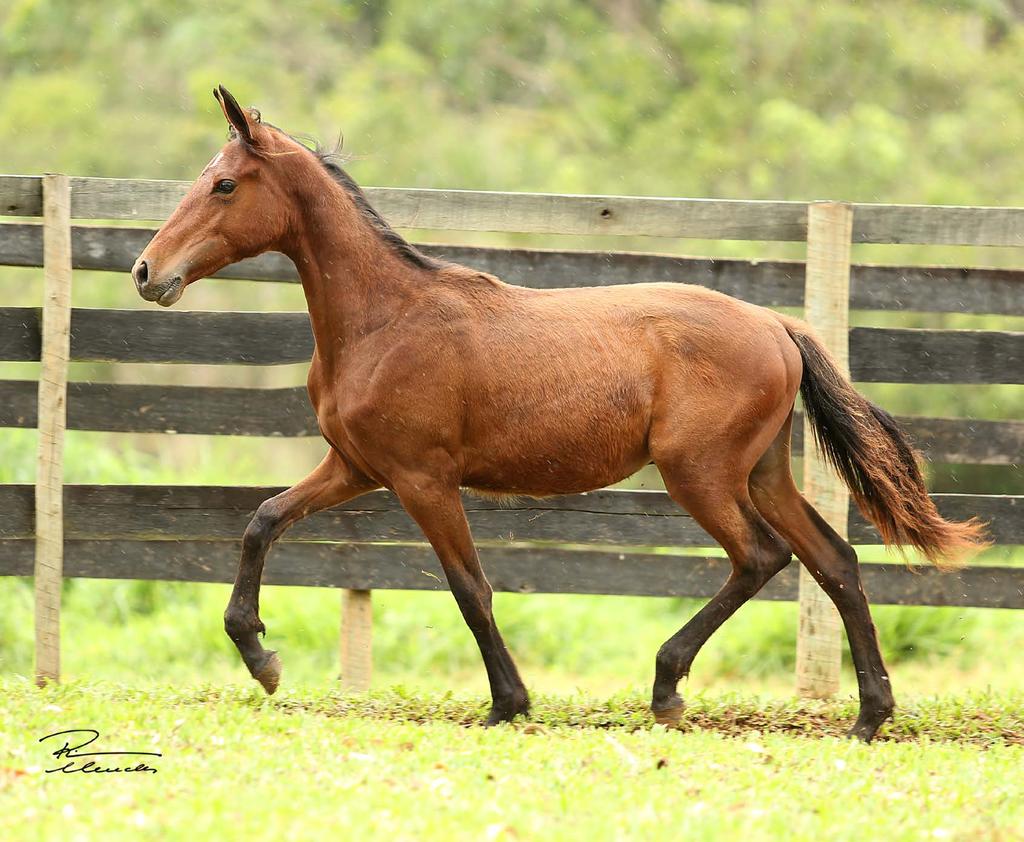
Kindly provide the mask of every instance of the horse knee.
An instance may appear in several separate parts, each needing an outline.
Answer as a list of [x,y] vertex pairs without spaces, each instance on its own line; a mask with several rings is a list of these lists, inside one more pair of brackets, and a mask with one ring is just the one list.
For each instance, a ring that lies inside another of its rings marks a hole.
[[268,546],[277,538],[280,531],[281,518],[274,506],[269,505],[271,501],[265,501],[258,508],[255,514],[247,526],[243,536],[243,546],[248,550],[257,551]]

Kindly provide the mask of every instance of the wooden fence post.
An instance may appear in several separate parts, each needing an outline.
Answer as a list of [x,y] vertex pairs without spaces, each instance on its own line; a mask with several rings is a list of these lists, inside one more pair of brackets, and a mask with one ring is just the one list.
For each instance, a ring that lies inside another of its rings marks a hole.
[[340,677],[345,690],[356,692],[364,692],[370,689],[372,669],[372,602],[370,590],[355,590],[345,589],[342,593],[342,612],[340,646],[341,673]]
[[[853,211],[849,203],[817,202],[808,206],[808,233],[805,290],[805,317],[814,327],[844,373],[849,376],[848,334],[850,257]],[[796,672],[798,694],[803,697],[827,698],[839,690],[842,638],[840,617],[832,602],[802,565],[799,577],[799,619]],[[849,499],[846,487],[823,458],[804,421],[804,495],[823,517],[841,536],[846,537]]]
[[35,678],[38,686],[60,679],[60,615],[63,562],[63,452],[66,417],[67,372],[69,355],[72,275],[71,265],[70,183],[66,175],[48,174],[43,177],[44,297],[42,313],[41,362],[38,389],[38,442],[36,487],[36,533],[34,577],[35,601]]

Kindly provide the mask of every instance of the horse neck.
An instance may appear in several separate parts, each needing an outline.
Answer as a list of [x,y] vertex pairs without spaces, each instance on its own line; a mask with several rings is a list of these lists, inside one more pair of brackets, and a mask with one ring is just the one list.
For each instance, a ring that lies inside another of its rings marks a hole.
[[398,317],[403,307],[423,284],[422,271],[402,260],[382,239],[347,198],[331,192],[326,201],[323,193],[298,201],[300,223],[286,252],[296,265],[302,282],[320,360],[329,365],[340,360],[359,339]]

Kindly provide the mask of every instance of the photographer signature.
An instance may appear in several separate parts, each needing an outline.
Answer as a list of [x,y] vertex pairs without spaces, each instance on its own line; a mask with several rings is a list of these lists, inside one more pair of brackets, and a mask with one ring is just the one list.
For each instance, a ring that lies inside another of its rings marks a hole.
[[[69,773],[78,772],[89,773],[144,772],[157,773],[156,769],[141,761],[137,765],[124,767],[116,766],[106,767],[90,759],[85,761],[81,759],[102,756],[128,755],[161,757],[162,753],[139,751],[97,751],[85,752],[79,751],[99,739],[99,732],[94,729],[86,729],[72,729],[56,732],[39,739],[40,743],[56,737],[65,737],[63,746],[51,753],[58,761],[66,759],[64,765],[49,769],[45,769],[46,773],[60,772]],[[70,738],[74,740],[82,740],[73,746],[66,735],[89,735],[83,739],[77,736]]]

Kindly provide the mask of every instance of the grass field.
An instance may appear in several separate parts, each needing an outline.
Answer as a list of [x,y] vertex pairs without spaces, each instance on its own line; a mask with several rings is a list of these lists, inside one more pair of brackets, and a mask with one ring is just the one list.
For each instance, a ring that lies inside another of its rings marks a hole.
[[[38,690],[22,679],[0,681],[0,838],[14,840],[159,838],[164,839],[306,838],[415,840],[824,839],[1024,839],[1024,695],[996,694],[907,702],[871,747],[838,737],[854,716],[853,702],[763,702],[749,697],[702,695],[692,698],[681,733],[651,725],[642,696],[628,694],[597,703],[581,697],[539,697],[531,720],[487,730],[474,725],[486,710],[484,698],[388,692],[357,698],[310,690],[286,690],[270,700],[250,687],[130,690],[109,684],[74,684]],[[148,759],[158,772],[125,774],[45,773],[59,764],[39,738],[66,728],[95,728],[105,750],[157,751],[163,756]]]

